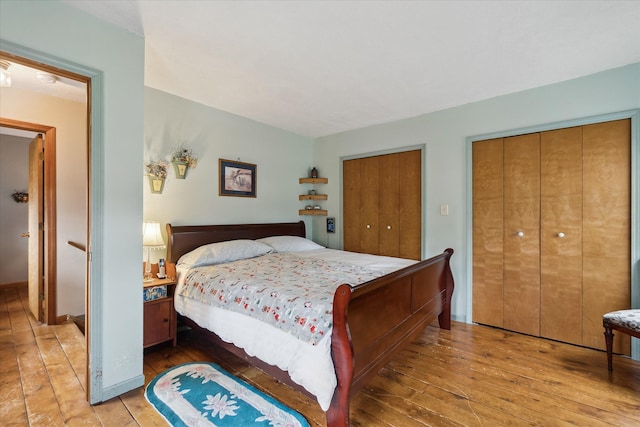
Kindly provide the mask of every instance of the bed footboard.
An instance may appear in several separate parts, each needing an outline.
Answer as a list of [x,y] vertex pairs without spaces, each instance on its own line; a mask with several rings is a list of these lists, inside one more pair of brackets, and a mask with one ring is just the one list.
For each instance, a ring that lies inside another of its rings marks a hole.
[[373,376],[399,351],[438,316],[440,328],[450,329],[451,300],[454,286],[450,265],[453,249],[446,249],[442,254],[358,286],[340,285],[334,295],[333,314],[332,353],[338,383],[327,416],[327,426],[349,426],[349,398],[362,387],[366,380]]

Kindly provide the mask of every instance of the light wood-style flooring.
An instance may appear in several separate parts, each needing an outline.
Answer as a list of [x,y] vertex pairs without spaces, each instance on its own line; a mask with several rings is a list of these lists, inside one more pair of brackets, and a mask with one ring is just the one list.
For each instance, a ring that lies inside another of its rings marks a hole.
[[[640,426],[640,363],[615,355],[613,375],[607,372],[606,355],[602,352],[480,326],[454,322],[451,332],[430,326],[352,400],[351,421],[353,426],[603,426]],[[86,402],[84,387],[85,353],[84,338],[73,323],[53,326],[38,325],[28,313],[27,293],[25,288],[0,289],[0,426],[61,426],[65,425],[128,426],[167,425],[146,401],[140,388],[93,407]],[[231,355],[212,348],[199,340],[191,331],[180,333],[177,347],[162,345],[145,351],[144,372],[147,383],[157,374],[176,364],[191,361],[212,361],[303,414],[313,426],[324,426],[324,414],[313,401]]]

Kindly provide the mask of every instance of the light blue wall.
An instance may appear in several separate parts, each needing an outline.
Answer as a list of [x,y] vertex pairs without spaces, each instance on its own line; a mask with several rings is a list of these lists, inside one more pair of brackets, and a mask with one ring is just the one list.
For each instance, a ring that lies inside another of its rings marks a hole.
[[[298,211],[304,204],[296,197],[302,188],[297,178],[307,176],[313,153],[313,140],[242,117],[225,112],[151,88],[145,88],[145,162],[155,158],[169,160],[172,149],[184,143],[198,154],[198,164],[184,180],[176,179],[173,169],[170,170],[162,194],[152,194],[146,177],[141,176],[144,193],[144,219],[160,221],[164,234],[166,222],[177,225],[299,221]],[[218,162],[220,158],[256,164],[257,186],[257,198],[218,196]],[[307,227],[310,238],[310,223]]]
[[0,49],[91,76],[93,96],[92,102],[91,193],[91,250],[94,258],[91,263],[90,360],[92,401],[104,400],[142,384],[144,380],[142,368],[142,304],[140,293],[142,253],[141,248],[142,207],[143,189],[139,184],[143,157],[144,40],[58,1],[4,1],[0,1]]
[[[342,157],[426,144],[425,176],[423,185],[426,189],[426,199],[423,203],[425,255],[433,255],[448,247],[456,249],[451,263],[457,286],[454,295],[453,317],[457,320],[466,321],[470,308],[468,303],[471,275],[467,268],[470,237],[467,222],[470,206],[467,200],[467,180],[471,173],[467,163],[467,141],[468,137],[627,110],[640,108],[640,63],[623,67],[561,83],[512,94],[391,123],[374,126],[317,139],[314,148],[315,162],[324,175],[329,178],[327,205],[331,215],[336,216],[337,236],[327,237],[323,227],[314,227],[314,239],[320,242],[327,241],[334,247],[339,247],[342,241],[341,194],[340,178]],[[440,204],[449,204],[449,216],[440,216]]]

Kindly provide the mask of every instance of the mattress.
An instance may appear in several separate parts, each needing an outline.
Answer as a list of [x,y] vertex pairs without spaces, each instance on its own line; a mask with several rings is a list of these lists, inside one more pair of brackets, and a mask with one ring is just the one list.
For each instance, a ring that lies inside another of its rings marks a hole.
[[[207,302],[182,295],[185,291],[185,279],[191,271],[178,265],[178,285],[174,297],[176,311],[182,315],[191,319],[198,325],[215,333],[223,340],[241,348],[248,354],[288,372],[291,379],[315,396],[322,409],[326,411],[329,407],[336,384],[335,372],[331,355],[331,336],[330,329],[320,337],[311,341],[299,337],[286,330],[240,312],[214,306]],[[349,264],[365,271],[375,277],[403,268],[417,261],[356,253],[323,248],[294,253],[299,257],[310,261],[316,259],[331,263]],[[365,280],[370,278],[364,274]]]

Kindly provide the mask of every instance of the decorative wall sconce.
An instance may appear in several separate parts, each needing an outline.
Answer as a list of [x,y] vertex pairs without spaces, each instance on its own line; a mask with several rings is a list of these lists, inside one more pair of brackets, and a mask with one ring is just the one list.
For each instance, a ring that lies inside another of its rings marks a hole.
[[149,175],[149,180],[151,192],[153,194],[162,194],[164,186],[165,178],[157,177],[158,176]]
[[11,195],[15,202],[20,203],[27,203],[29,199],[29,196],[27,192],[23,191],[15,191],[15,192],[11,194]]
[[185,179],[189,170],[190,169],[194,169],[197,165],[198,159],[196,155],[191,148],[181,146],[174,150],[171,156],[171,161],[174,167],[175,174],[177,179]]
[[161,194],[163,190],[165,180],[167,175],[168,163],[161,160],[159,161],[153,161],[146,165],[146,169],[149,179],[151,189],[151,193],[157,194]]

